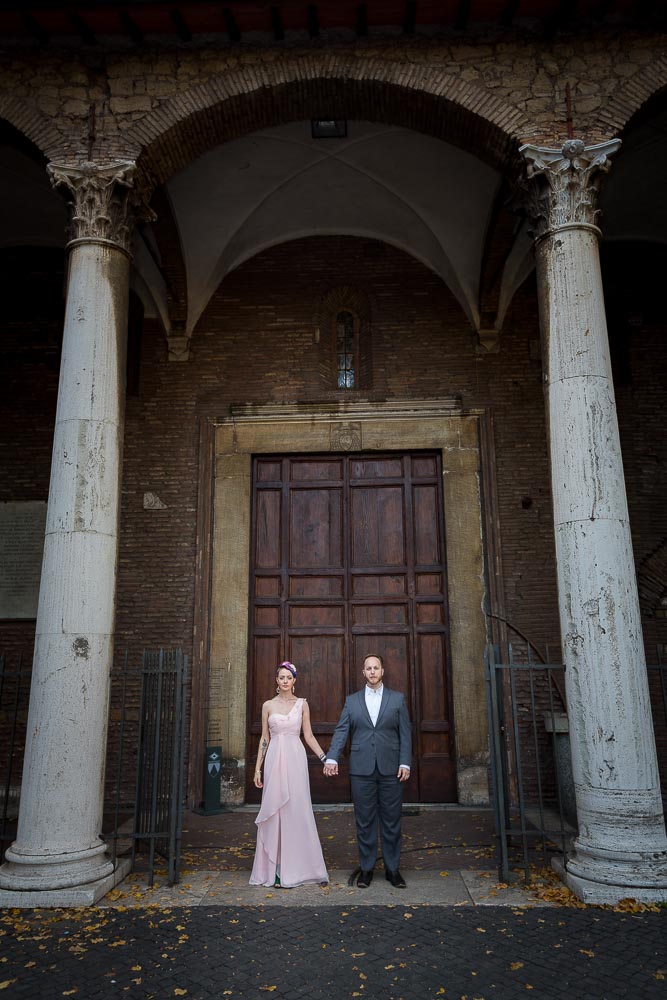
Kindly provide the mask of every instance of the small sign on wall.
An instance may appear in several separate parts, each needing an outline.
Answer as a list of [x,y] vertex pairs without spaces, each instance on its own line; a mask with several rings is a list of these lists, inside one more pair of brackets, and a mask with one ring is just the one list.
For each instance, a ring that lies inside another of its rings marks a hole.
[[0,619],[36,619],[45,531],[47,505],[45,501],[10,502],[0,502]]

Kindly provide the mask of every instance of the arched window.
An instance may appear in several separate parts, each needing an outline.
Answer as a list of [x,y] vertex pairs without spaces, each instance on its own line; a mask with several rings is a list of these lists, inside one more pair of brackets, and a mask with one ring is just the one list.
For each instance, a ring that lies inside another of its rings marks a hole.
[[367,294],[362,289],[348,285],[340,285],[329,289],[319,302],[314,318],[316,334],[315,340],[320,349],[319,366],[322,390],[355,394],[372,389],[372,341],[371,304]]
[[350,389],[357,388],[359,383],[359,320],[350,310],[341,310],[334,316],[336,369],[337,375],[337,387],[341,389]]

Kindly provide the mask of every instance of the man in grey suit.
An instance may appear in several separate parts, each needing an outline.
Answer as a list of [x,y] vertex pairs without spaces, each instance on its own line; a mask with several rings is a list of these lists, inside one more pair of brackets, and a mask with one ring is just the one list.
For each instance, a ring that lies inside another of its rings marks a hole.
[[359,887],[366,888],[370,885],[377,855],[377,833],[379,821],[386,878],[397,888],[404,888],[406,883],[399,872],[403,786],[410,776],[411,748],[411,725],[404,696],[383,686],[384,671],[381,656],[369,655],[364,658],[363,672],[366,682],[366,688],[347,697],[343,711],[333,735],[324,770],[327,776],[338,775],[338,760],[350,735],[350,774],[361,871],[357,881]]

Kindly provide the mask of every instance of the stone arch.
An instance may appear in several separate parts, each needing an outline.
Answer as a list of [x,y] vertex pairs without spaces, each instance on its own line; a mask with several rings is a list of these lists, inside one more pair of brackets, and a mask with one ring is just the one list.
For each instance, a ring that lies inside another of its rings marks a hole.
[[53,158],[58,154],[61,144],[61,138],[50,120],[35,108],[5,93],[0,96],[0,118],[6,122],[31,144],[34,148],[45,161]]
[[195,158],[219,144],[267,127],[323,115],[386,122],[430,134],[469,152],[500,171],[514,157],[518,138],[525,140],[537,133],[523,113],[478,86],[440,70],[425,72],[422,67],[376,58],[363,59],[353,53],[319,52],[283,59],[259,60],[175,96],[127,131],[128,145],[141,152],[140,165],[154,183],[164,183]]
[[600,122],[609,126],[609,136],[616,135],[625,130],[634,118],[641,113],[656,100],[664,97],[667,92],[667,55],[663,55],[628,79],[625,85],[618,88],[610,99],[606,107],[599,112]]

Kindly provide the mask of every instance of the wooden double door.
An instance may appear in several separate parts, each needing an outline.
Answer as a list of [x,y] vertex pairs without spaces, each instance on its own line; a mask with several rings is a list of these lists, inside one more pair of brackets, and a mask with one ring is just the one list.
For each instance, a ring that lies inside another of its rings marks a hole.
[[[413,769],[406,791],[407,801],[440,802],[456,801],[449,662],[441,459],[437,452],[259,456],[253,459],[253,507],[251,557],[249,718],[250,726],[249,764],[255,759],[261,727],[261,704],[275,693],[275,666],[287,657],[298,669],[295,693],[308,699],[314,731],[326,751],[347,694],[363,687],[362,666],[365,654],[380,653],[385,664],[385,684],[405,694],[413,726]],[[315,802],[350,801],[346,758],[338,778],[324,779],[321,767],[308,749],[312,795]],[[247,798],[255,802],[260,797],[251,782],[253,767],[248,766]]]

